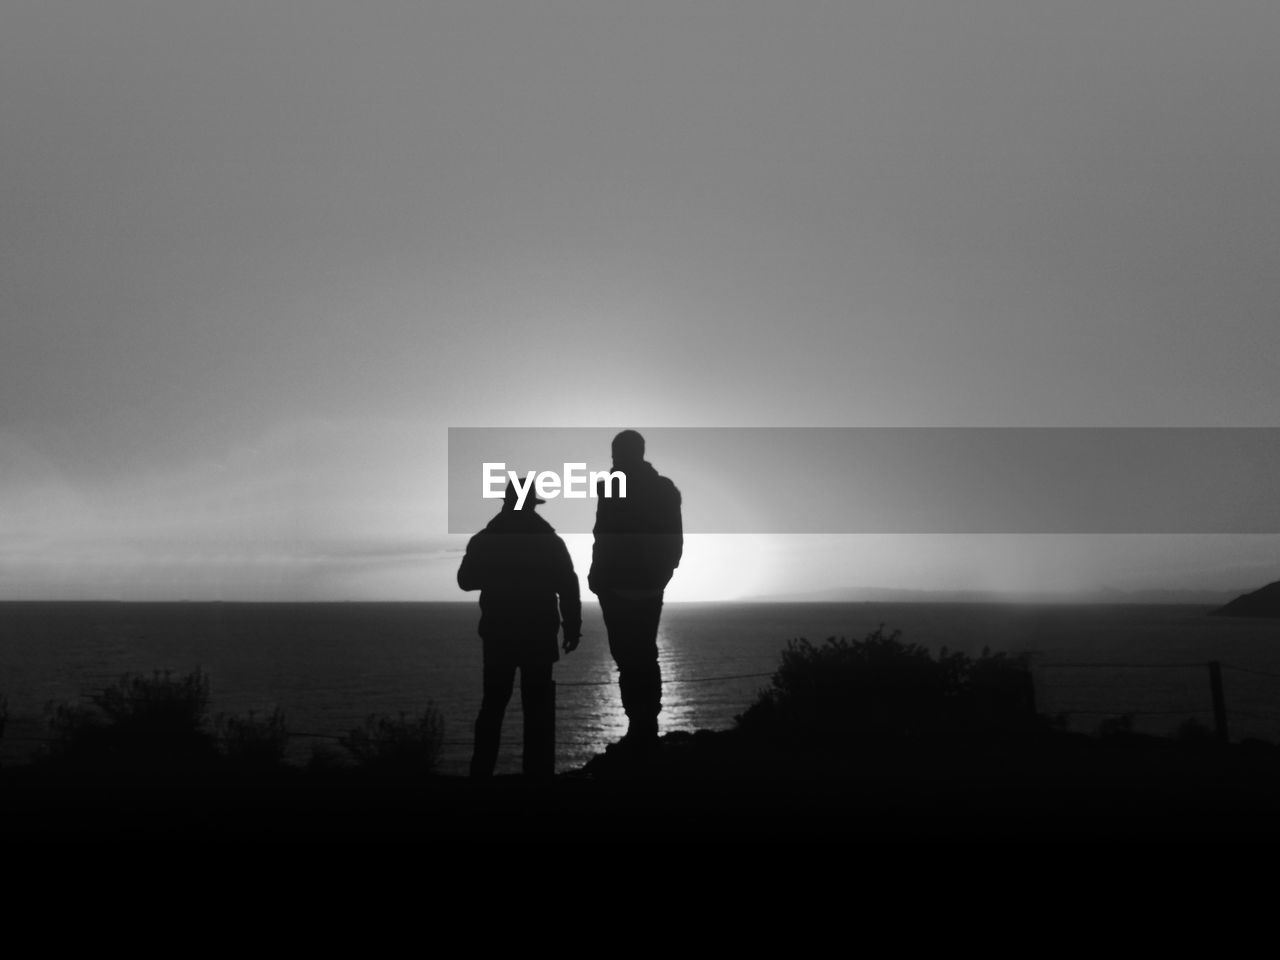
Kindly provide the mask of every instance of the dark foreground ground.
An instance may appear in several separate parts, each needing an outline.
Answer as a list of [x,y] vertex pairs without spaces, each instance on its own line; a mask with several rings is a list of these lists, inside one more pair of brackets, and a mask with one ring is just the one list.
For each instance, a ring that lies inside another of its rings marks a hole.
[[543,785],[503,776],[482,787],[460,778],[348,769],[76,769],[37,765],[0,769],[0,842],[12,843],[132,843],[149,841],[464,845],[523,842],[545,844],[689,841],[822,843],[1062,841],[1251,842],[1280,840],[1280,748],[1260,742],[1219,746],[1210,740],[1178,741],[1134,735],[1088,737],[1054,732],[1015,742],[846,745],[840,750],[749,743],[733,733],[666,735],[652,756],[637,758],[612,752]]

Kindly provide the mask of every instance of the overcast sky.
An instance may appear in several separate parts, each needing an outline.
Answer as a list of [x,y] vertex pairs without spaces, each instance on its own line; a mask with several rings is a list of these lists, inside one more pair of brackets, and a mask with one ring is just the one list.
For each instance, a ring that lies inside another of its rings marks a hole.
[[[1280,423],[1280,4],[1231,0],[946,0],[874,2],[434,2],[5,0],[0,18],[0,597],[462,598],[453,582],[461,538],[446,536],[445,453],[448,426],[1274,426]],[[1276,538],[817,538],[787,541],[700,538],[672,588],[685,597],[787,592],[814,583],[815,557],[831,582],[938,587],[1086,584],[1251,586],[1280,576]]]

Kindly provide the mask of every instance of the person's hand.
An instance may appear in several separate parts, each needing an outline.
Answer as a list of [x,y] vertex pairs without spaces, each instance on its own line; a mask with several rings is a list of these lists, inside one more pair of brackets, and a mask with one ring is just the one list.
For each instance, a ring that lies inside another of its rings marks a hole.
[[566,634],[563,640],[563,651],[567,654],[575,650],[580,644],[581,634],[572,635]]

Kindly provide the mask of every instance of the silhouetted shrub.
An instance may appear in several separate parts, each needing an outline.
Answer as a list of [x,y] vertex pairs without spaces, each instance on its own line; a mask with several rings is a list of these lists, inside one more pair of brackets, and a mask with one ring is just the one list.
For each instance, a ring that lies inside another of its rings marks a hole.
[[1215,742],[1216,737],[1213,729],[1196,718],[1192,717],[1185,720],[1177,729],[1176,736],[1179,741],[1185,744],[1205,744]]
[[268,767],[279,766],[284,763],[289,740],[289,732],[283,712],[278,706],[267,716],[260,718],[255,711],[250,711],[247,717],[219,715],[216,724],[218,742],[224,757],[235,765],[253,767]]
[[117,682],[90,698],[112,723],[147,727],[191,730],[204,726],[209,700],[209,680],[198,667],[193,673],[174,679],[169,671],[154,671],[150,678],[139,674],[126,674]]
[[317,772],[328,772],[346,769],[352,765],[351,756],[346,752],[336,747],[325,744],[313,744],[307,764],[306,769]]
[[813,743],[854,738],[909,738],[947,734],[1004,733],[1029,729],[1037,723],[1031,674],[1026,659],[986,650],[977,658],[943,649],[936,659],[922,646],[900,642],[900,632],[886,633],[882,626],[860,640],[829,638],[820,647],[803,638],[789,641],[771,685],[737,721],[741,730],[801,739]]
[[1105,719],[1099,723],[1098,734],[1103,737],[1116,737],[1129,735],[1134,732],[1134,714],[1126,713],[1121,715]]
[[359,766],[373,770],[400,772],[428,772],[436,766],[443,743],[444,729],[443,717],[433,705],[429,705],[422,712],[410,718],[402,711],[397,719],[373,715],[369,716],[362,727],[351,730],[346,736],[339,738],[340,745],[350,753]]
[[149,678],[139,674],[125,674],[117,682],[90,697],[90,705],[51,705],[49,726],[54,736],[48,752],[53,759],[78,762],[158,765],[204,763],[216,757],[213,738],[206,728],[209,687],[207,678],[199,669],[179,678],[157,671]]
[[73,760],[106,755],[109,751],[107,721],[99,711],[87,704],[57,704],[50,702],[46,707],[49,729],[52,736],[46,748],[46,754],[53,759]]

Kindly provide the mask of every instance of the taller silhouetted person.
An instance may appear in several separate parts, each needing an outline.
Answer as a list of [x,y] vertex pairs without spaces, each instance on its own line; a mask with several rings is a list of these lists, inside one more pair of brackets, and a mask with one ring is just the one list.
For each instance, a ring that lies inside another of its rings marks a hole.
[[661,701],[661,676],[658,662],[657,635],[665,588],[679,564],[683,548],[681,496],[674,484],[645,460],[644,438],[633,429],[620,432],[612,441],[613,468],[626,476],[626,497],[619,496],[620,489],[605,490],[605,480],[598,484],[593,556],[588,580],[589,588],[598,596],[608,635],[610,650],[618,668],[621,698],[629,722],[626,743],[644,750],[656,739]]
[[553,776],[555,752],[555,687],[551,671],[559,656],[557,637],[563,625],[565,654],[577,649],[581,633],[581,607],[578,581],[567,548],[548,523],[534,512],[534,507],[545,502],[531,495],[518,510],[515,486],[509,484],[501,512],[470,540],[456,579],[463,590],[480,590],[481,619],[478,627],[483,646],[483,700],[476,724],[471,776],[480,780],[491,776],[495,768],[503,718],[513,690],[515,671],[520,670],[524,736],[523,773],[543,779]]

